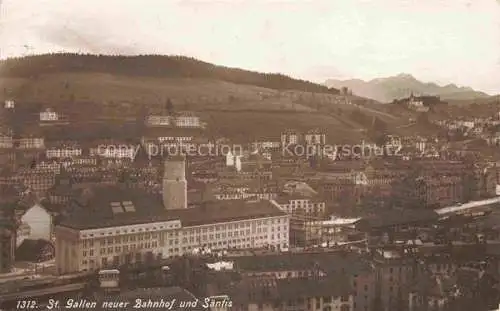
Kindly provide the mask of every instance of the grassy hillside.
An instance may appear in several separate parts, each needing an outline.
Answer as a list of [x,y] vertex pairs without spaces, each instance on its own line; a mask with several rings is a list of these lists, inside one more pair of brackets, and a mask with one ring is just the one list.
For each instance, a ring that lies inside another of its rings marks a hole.
[[[34,114],[44,107],[50,107],[67,114],[72,121],[84,126],[85,122],[93,122],[97,119],[114,119],[134,123],[141,114],[154,111],[162,111],[168,98],[172,101],[175,110],[196,110],[208,123],[211,134],[241,140],[251,140],[258,137],[278,138],[281,131],[286,128],[305,130],[318,127],[326,129],[332,143],[356,143],[382,129],[395,133],[413,117],[413,112],[358,97],[349,98],[355,105],[345,105],[345,98],[335,90],[311,83],[282,76],[254,73],[237,69],[228,69],[185,58],[152,57],[146,56],[134,58],[63,55],[50,55],[11,60],[2,63],[0,79],[4,99],[11,98],[17,100],[19,109],[25,109],[27,114]],[[157,64],[170,64],[172,71],[153,70],[150,59],[159,60]],[[148,69],[135,69],[138,64],[146,64]],[[204,71],[200,68],[213,68],[217,72]],[[86,131],[96,127],[92,124]],[[282,84],[275,82],[283,80]]]

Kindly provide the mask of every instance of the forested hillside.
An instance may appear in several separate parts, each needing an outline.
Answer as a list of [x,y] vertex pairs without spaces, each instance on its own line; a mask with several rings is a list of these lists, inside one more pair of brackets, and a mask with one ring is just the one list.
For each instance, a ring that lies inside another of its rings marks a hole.
[[132,76],[136,76],[180,78],[211,79],[240,84],[253,85],[278,90],[293,90],[309,92],[339,94],[339,90],[307,81],[292,78],[281,74],[261,73],[240,69],[218,66],[195,59],[182,56],[163,56],[157,55],[127,56],[82,55],[76,54],[47,54],[41,55],[7,59],[0,62],[0,76],[7,77],[31,77],[42,74],[59,73],[84,73],[88,72]]

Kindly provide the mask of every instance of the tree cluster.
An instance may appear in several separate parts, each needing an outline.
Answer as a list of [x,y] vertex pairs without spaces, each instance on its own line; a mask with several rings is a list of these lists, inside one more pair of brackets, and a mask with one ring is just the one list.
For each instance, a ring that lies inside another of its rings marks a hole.
[[421,168],[415,167],[407,173],[404,177],[393,182],[392,187],[391,206],[397,208],[413,208],[417,209],[420,208],[425,207],[425,182],[422,178]]

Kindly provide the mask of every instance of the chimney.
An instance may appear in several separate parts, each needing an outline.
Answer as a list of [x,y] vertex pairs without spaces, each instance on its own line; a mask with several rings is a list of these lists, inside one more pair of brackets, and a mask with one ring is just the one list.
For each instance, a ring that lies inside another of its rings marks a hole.
[[168,210],[177,209],[183,209],[187,208],[187,193],[186,168],[185,155],[177,155],[175,156],[170,156],[166,159],[164,164],[163,187],[162,191],[164,208]]

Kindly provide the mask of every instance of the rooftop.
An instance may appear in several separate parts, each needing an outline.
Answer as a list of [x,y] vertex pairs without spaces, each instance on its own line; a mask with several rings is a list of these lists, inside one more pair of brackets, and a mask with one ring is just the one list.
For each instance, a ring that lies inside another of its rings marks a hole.
[[180,219],[183,226],[194,226],[213,223],[218,223],[248,219],[264,218],[269,217],[285,216],[288,215],[268,201],[249,202],[242,200],[231,200],[229,201],[219,201],[205,202],[193,208],[174,210],[168,211],[168,214],[176,219]]
[[286,204],[294,200],[307,200],[313,203],[317,203],[324,202],[320,197],[316,195],[312,196],[308,196],[297,193],[285,193],[283,192],[278,194],[275,200],[277,202],[281,204]]
[[333,296],[337,297],[350,294],[351,290],[350,286],[346,278],[339,277],[326,276],[328,277],[320,277],[315,279],[307,278],[282,279],[277,281],[278,292],[280,298],[290,299],[300,297],[322,296],[324,297]]
[[[167,216],[160,198],[137,190],[118,186],[96,186],[83,189],[80,194],[70,205],[71,212],[69,217],[61,222],[61,226],[63,226],[81,230],[90,229],[138,224],[172,220],[172,218]],[[132,211],[117,213],[113,211],[112,203],[116,202],[120,203],[125,201],[130,202],[136,207]]]
[[148,193],[139,189],[133,189],[120,185],[118,186],[99,186],[84,189],[78,198],[72,202],[70,217],[62,221],[61,225],[80,230],[148,223],[175,220],[180,220],[183,226],[194,226],[207,224],[275,216],[283,216],[287,215],[268,201],[250,202],[235,200],[228,202],[223,201],[205,202],[186,209],[170,210],[165,209],[160,195]]
[[476,201],[473,201],[463,204],[452,206],[447,207],[436,210],[436,212],[440,215],[458,212],[481,207],[485,207],[489,205],[495,205],[500,203],[500,197],[496,197],[494,198]]
[[341,251],[333,252],[309,253],[289,253],[275,254],[263,256],[248,256],[234,257],[233,259],[236,267],[246,272],[266,272],[271,271],[310,270],[316,267],[328,274],[348,271],[354,274],[362,273],[362,271],[369,271],[371,268],[370,264],[354,253],[348,253]]
[[360,222],[367,225],[371,228],[378,228],[382,227],[393,226],[403,224],[421,222],[429,222],[438,220],[438,215],[435,211],[426,209],[412,210],[414,209],[396,209],[394,210],[389,210],[379,211],[375,214],[362,219]]

